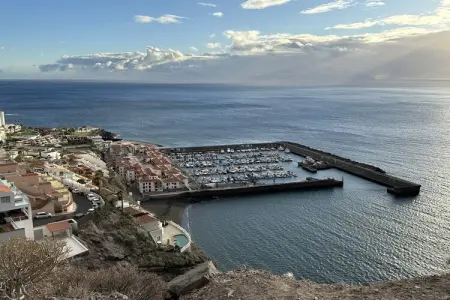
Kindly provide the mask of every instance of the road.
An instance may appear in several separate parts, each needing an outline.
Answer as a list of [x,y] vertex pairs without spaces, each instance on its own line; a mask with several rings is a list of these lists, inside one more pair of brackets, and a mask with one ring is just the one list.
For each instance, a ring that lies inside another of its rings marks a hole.
[[[90,201],[83,195],[73,194],[73,198],[75,202],[77,205],[77,209],[75,213],[75,214],[80,213],[82,213],[86,214],[88,209],[92,207],[92,205]],[[45,219],[34,219],[33,221],[33,225],[34,227],[41,226],[45,225],[49,223],[55,222],[69,218],[71,218],[74,214],[67,214],[65,215],[53,216],[53,217]]]

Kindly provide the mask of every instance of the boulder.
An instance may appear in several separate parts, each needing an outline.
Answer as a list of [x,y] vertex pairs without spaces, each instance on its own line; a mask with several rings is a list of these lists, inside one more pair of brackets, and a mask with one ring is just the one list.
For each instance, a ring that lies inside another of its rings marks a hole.
[[194,289],[198,289],[204,286],[209,283],[212,277],[219,273],[212,261],[208,261],[199,265],[193,269],[186,273],[177,277],[168,283],[168,288],[169,292],[174,295],[179,296],[188,293]]

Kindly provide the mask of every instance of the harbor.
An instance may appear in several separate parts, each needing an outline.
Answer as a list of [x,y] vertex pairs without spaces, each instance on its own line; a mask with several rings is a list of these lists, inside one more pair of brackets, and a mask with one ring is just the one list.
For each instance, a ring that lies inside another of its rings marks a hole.
[[[308,176],[302,178],[298,170],[302,169],[310,173],[316,173],[321,170],[336,169],[379,184],[387,187],[387,192],[397,196],[416,196],[420,191],[420,185],[388,174],[383,170],[375,166],[357,162],[299,144],[285,141],[280,142],[249,144],[224,145],[197,147],[175,148],[159,148],[162,152],[166,154],[174,164],[185,172],[196,188],[171,197],[179,197],[195,198],[199,191],[203,192],[208,189],[207,195],[216,196],[220,194],[226,195],[230,194],[237,195],[242,193],[247,188],[258,190],[262,193],[273,192],[279,192],[282,186],[289,190],[293,187],[292,183],[297,183],[296,189],[300,190],[304,187],[310,188],[310,181],[319,181],[327,184],[314,186],[318,188],[329,187],[328,183],[333,182],[332,187],[343,186],[344,182],[339,178],[319,178]],[[221,190],[230,189],[225,193]],[[271,189],[270,186],[278,188]]]

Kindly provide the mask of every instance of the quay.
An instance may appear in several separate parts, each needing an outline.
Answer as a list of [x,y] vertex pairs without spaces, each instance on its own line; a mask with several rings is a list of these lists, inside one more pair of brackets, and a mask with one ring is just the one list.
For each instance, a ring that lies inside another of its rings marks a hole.
[[[220,145],[208,146],[171,148],[165,147],[159,148],[161,152],[167,153],[167,155],[179,153],[205,153],[212,152],[227,153],[229,149],[233,149],[237,151],[244,151],[247,149],[260,149],[264,148],[269,149],[283,149],[293,154],[303,157],[308,157],[322,162],[326,164],[327,168],[335,168],[345,172],[387,187],[387,192],[397,196],[414,196],[420,194],[421,185],[390,175],[378,167],[358,162],[316,149],[312,148],[296,143],[288,141],[280,141],[278,142],[272,142],[244,144]],[[220,189],[211,189],[213,196],[218,196]],[[287,187],[283,183],[278,191],[283,187]],[[262,187],[258,185],[258,190]],[[277,189],[267,189],[275,191]]]
[[290,191],[309,190],[331,188],[343,186],[343,181],[330,178],[326,179],[321,179],[309,178],[304,181],[289,182],[260,185],[220,188],[215,188],[199,190],[194,190],[159,194],[146,196],[143,200],[176,200],[191,203],[198,202],[204,200],[212,200],[218,197],[228,197],[250,195],[272,193],[285,192]]
[[414,196],[419,194],[420,192],[421,185],[399,178],[386,174],[386,172],[376,167],[356,162],[331,154],[296,143],[290,142],[280,142],[281,145],[288,148],[293,153],[301,156],[310,157],[324,162],[340,170],[387,187],[388,192],[397,196]]

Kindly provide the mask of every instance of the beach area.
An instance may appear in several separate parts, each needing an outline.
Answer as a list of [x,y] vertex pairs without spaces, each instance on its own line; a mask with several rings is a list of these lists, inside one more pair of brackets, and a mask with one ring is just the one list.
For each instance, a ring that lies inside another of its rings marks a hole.
[[147,201],[141,203],[142,207],[147,210],[153,213],[161,220],[170,220],[178,224],[182,224],[183,215],[187,205],[184,203],[173,201]]

